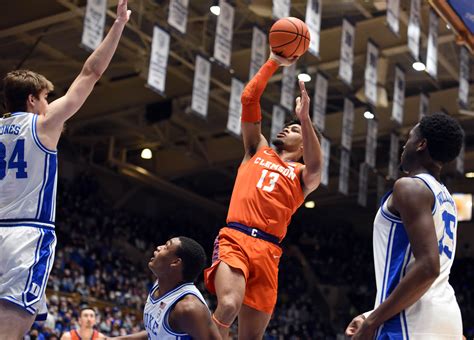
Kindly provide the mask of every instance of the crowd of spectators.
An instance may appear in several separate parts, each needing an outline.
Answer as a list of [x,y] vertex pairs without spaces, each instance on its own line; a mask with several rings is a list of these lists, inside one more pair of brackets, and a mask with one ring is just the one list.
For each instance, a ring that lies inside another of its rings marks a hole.
[[[58,195],[57,233],[58,241],[56,257],[48,285],[49,305],[49,316],[45,323],[35,323],[29,339],[57,339],[64,332],[76,327],[77,314],[82,304],[97,305],[97,329],[104,334],[114,336],[133,333],[143,328],[140,314],[154,279],[146,265],[154,247],[170,237],[182,234],[194,238],[203,244],[208,254],[212,252],[212,243],[222,221],[206,216],[195,217],[203,212],[185,209],[176,214],[160,217],[159,222],[123,210],[114,210],[101,195],[98,184],[93,177],[84,175],[71,182],[61,180]],[[357,314],[372,309],[375,292],[371,240],[366,236],[356,233],[353,226],[344,221],[327,223],[323,219],[308,219],[302,214],[296,214],[284,244],[285,251],[280,263],[279,294],[278,303],[264,339],[332,339],[341,338],[346,324]],[[470,287],[474,278],[474,260],[465,258],[456,261],[452,271],[452,283],[462,310],[466,335],[474,335],[473,291]],[[339,293],[344,295],[345,304],[329,306],[322,291],[328,286],[340,288]],[[216,302],[213,296],[204,294],[211,308],[215,308]],[[138,259],[130,255],[131,249],[140,255]],[[201,291],[205,291],[202,280],[198,284]],[[231,331],[236,334],[236,324]]]

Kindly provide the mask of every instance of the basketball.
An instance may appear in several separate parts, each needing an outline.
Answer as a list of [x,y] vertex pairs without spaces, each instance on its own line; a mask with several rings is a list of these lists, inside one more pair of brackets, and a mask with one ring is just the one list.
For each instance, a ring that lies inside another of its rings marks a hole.
[[309,47],[310,41],[310,34],[306,24],[300,19],[293,17],[288,17],[277,20],[270,29],[269,37],[269,41],[272,51],[276,54],[285,58],[298,57],[304,54]]

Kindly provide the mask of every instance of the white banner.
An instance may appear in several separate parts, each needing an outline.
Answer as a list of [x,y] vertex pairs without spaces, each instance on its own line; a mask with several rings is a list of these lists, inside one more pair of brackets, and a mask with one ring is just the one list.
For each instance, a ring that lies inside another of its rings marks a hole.
[[330,153],[330,149],[331,145],[330,141],[326,138],[322,136],[321,139],[321,148],[323,155],[323,165],[321,179],[321,184],[328,186],[329,182],[329,173]]
[[420,38],[420,26],[421,22],[420,7],[420,0],[411,0],[410,13],[409,21],[408,26],[408,48],[415,60],[419,60]]
[[387,13],[386,17],[388,26],[392,32],[398,36],[399,34],[399,22],[400,4],[400,0],[387,0]]
[[354,119],[354,103],[350,99],[346,98],[344,100],[344,106],[342,126],[341,146],[350,151],[352,146],[352,138]]
[[375,106],[377,102],[377,67],[379,54],[379,50],[377,46],[369,40],[367,50],[366,62],[365,75],[365,95],[369,103]]
[[469,53],[465,47],[461,47],[460,52],[460,68],[459,75],[460,73],[459,86],[459,102],[462,107],[468,108],[469,100],[469,72],[470,74],[469,65]]
[[427,47],[427,56],[426,69],[427,73],[431,75],[435,80],[437,77],[437,59],[438,59],[437,55],[438,51],[437,52],[438,46],[438,33],[439,19],[437,15],[434,10],[430,10],[429,25],[429,31]]
[[355,26],[348,21],[347,19],[343,19],[342,31],[341,40],[341,48],[339,68],[339,72],[338,74],[341,80],[345,82],[346,84],[351,85],[352,81],[353,73],[354,51],[355,33]]
[[314,95],[313,114],[313,122],[320,131],[323,132],[325,128],[325,120],[327,99],[328,85],[328,80],[323,74],[318,72],[316,76],[315,91]]
[[405,74],[403,70],[398,66],[396,66],[395,69],[394,86],[394,90],[392,108],[392,113],[391,118],[400,125],[402,125],[404,116],[405,89]]
[[367,129],[366,146],[365,161],[370,167],[375,168],[376,166],[376,154],[377,142],[378,122],[374,119],[370,120],[367,120]]
[[399,144],[400,142],[399,137],[396,133],[391,133],[390,144],[390,156],[389,160],[388,177],[394,180],[396,180],[398,177],[400,161],[399,156],[399,152],[400,148]]
[[214,57],[217,61],[221,63],[226,67],[230,67],[232,47],[233,28],[234,18],[234,8],[224,0],[219,0],[220,14],[217,19],[216,32],[214,47]]
[[368,172],[369,168],[366,163],[362,163],[360,164],[359,173],[359,181],[358,200],[358,204],[365,207],[367,206],[367,202],[368,180]]
[[164,95],[166,80],[167,65],[169,52],[170,41],[170,37],[168,33],[162,29],[157,26],[155,26],[153,31],[153,35],[151,53],[148,76],[147,83],[149,87],[150,87],[162,95]]
[[338,188],[339,192],[345,195],[348,195],[349,189],[349,178],[350,156],[350,151],[346,150],[342,148],[341,151],[340,165],[339,174],[339,179]]
[[425,116],[429,114],[429,99],[428,95],[424,93],[420,93],[419,112],[419,122]]
[[242,108],[241,101],[241,97],[244,87],[244,83],[235,78],[232,78],[231,88],[231,92],[229,104],[229,112],[227,124],[227,130],[237,136],[240,136],[241,132],[241,114]]
[[283,107],[289,111],[293,111],[295,103],[295,86],[297,78],[296,73],[296,63],[291,65],[283,68],[283,72],[281,92],[281,96],[280,103]]
[[89,50],[95,50],[101,42],[103,38],[106,16],[107,0],[88,0],[86,7],[82,37],[81,42],[82,46]]
[[308,0],[307,2],[305,22],[308,28],[309,33],[311,38],[309,48],[309,52],[315,56],[319,56],[320,40],[321,15],[322,5],[322,0]]
[[170,0],[169,7],[168,24],[172,27],[178,30],[182,34],[186,33],[187,22],[188,14],[188,8],[189,0]]
[[195,112],[204,117],[207,117],[208,109],[209,93],[210,81],[211,67],[211,63],[206,59],[199,55],[196,56],[195,68],[192,97],[191,109]]
[[252,79],[255,74],[257,73],[261,66],[265,63],[267,55],[266,46],[267,48],[267,38],[265,33],[254,25],[253,30],[251,56],[249,76],[249,79]]
[[465,151],[465,144],[463,144],[461,149],[460,152],[460,153],[456,159],[456,169],[460,174],[464,175],[464,169]]
[[278,19],[290,16],[290,12],[291,0],[273,0],[273,6],[272,10],[273,18]]
[[286,112],[283,108],[277,105],[273,105],[271,129],[270,141],[271,141],[275,139],[277,134],[282,131],[285,121]]

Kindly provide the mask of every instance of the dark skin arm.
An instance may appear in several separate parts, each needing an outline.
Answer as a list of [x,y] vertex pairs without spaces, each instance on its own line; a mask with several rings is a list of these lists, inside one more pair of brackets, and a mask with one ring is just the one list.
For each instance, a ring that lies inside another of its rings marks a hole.
[[208,308],[196,297],[192,295],[187,295],[176,304],[169,316],[169,324],[173,331],[180,333],[188,333],[193,339],[202,340],[222,340],[217,328],[211,318]]
[[423,296],[439,275],[440,265],[438,245],[432,213],[432,207],[434,203],[434,196],[427,186],[420,179],[410,178],[402,178],[395,183],[393,193],[388,206],[389,210],[401,217],[408,236],[415,261],[412,268],[400,282],[386,300],[377,308],[371,314],[363,323],[352,338],[357,339],[372,339],[377,328],[386,321],[413,304]]

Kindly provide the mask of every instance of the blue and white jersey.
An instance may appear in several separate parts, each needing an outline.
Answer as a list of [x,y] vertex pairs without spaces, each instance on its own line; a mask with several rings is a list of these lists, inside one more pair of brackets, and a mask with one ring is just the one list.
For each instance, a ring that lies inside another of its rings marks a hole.
[[207,305],[202,295],[193,283],[185,283],[168,292],[158,299],[154,299],[153,295],[159,287],[159,282],[150,290],[144,310],[144,323],[148,336],[148,340],[175,340],[179,339],[183,340],[188,339],[193,339],[187,334],[177,333],[172,330],[168,322],[169,314],[178,301],[187,295],[195,295],[207,308]]
[[[454,291],[448,281],[455,254],[457,227],[457,212],[453,198],[445,187],[429,174],[421,174],[414,177],[424,182],[433,193],[435,200],[432,212],[439,249],[440,269],[440,275],[425,294],[414,304],[379,327],[376,339],[410,339],[414,340],[461,339],[462,333],[462,322],[460,310],[455,297]],[[381,304],[391,293],[412,267],[414,260],[406,230],[401,219],[390,212],[386,206],[391,193],[390,191],[384,198],[374,221],[373,244],[377,291],[375,308]]]
[[22,226],[27,226],[26,222],[54,228],[56,201],[57,171],[57,153],[48,149],[41,144],[36,131],[37,114],[22,112],[16,112],[6,117],[0,117],[0,224],[13,224],[21,222]]

